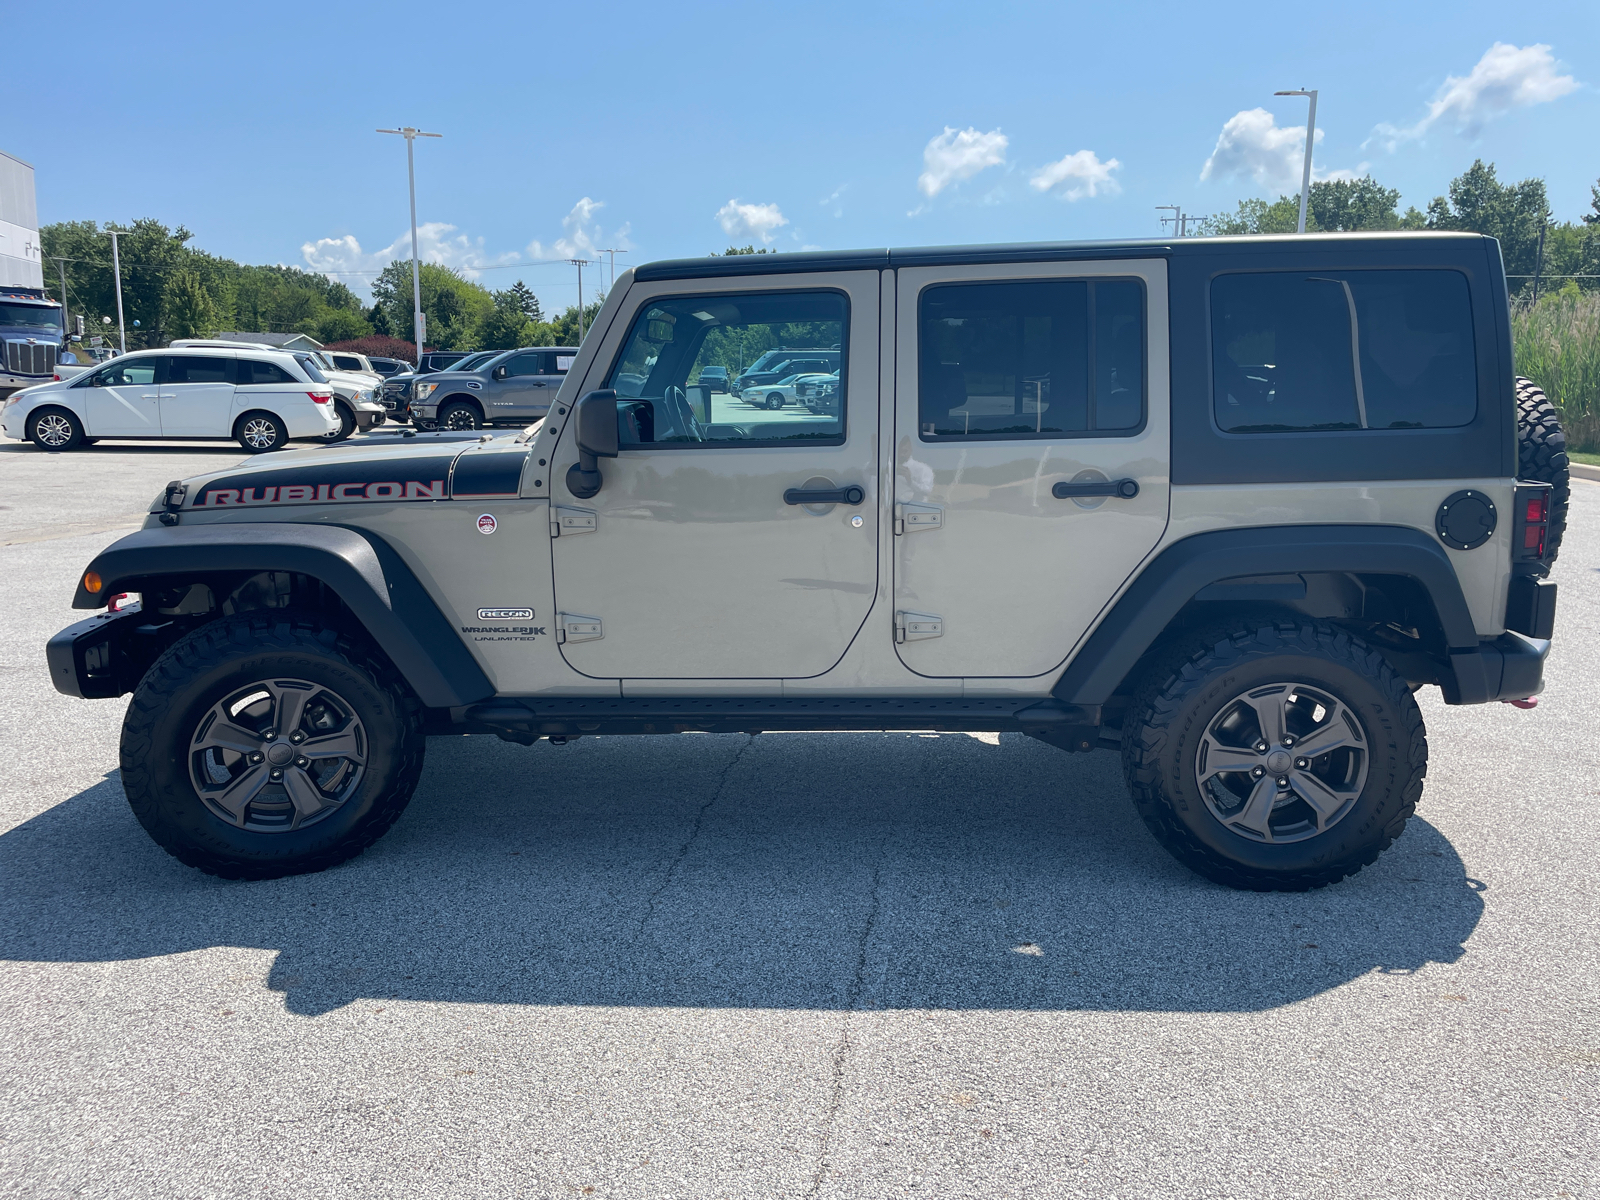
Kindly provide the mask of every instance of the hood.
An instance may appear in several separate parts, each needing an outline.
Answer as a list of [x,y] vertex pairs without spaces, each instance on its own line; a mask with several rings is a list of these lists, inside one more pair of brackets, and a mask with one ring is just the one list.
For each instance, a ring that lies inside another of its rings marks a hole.
[[[379,444],[370,442],[279,452],[177,481],[155,499],[149,512],[200,509],[387,501],[391,502],[516,496],[529,449],[516,432],[484,440],[484,434],[423,434]],[[472,464],[457,477],[457,460],[470,457]],[[180,505],[168,502],[179,485],[185,491]]]

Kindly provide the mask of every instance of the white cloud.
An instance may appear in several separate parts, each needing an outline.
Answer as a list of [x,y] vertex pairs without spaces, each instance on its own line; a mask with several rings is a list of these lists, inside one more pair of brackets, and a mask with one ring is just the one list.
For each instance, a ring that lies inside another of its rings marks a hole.
[[924,149],[925,170],[918,178],[918,185],[922,192],[931,199],[947,186],[969,178],[990,167],[1004,164],[1009,140],[998,128],[985,134],[972,127],[959,131],[946,126],[943,133],[932,138]]
[[[1247,176],[1262,188],[1297,188],[1302,176],[1305,139],[1304,125],[1282,128],[1276,126],[1273,114],[1262,108],[1240,111],[1224,125],[1212,154],[1205,163],[1200,176],[1201,180]],[[1317,129],[1316,141],[1323,140],[1323,130]]]
[[574,258],[597,259],[604,248],[633,249],[629,237],[631,223],[625,223],[607,235],[595,216],[606,204],[586,196],[578,201],[562,222],[565,233],[549,245],[537,239],[528,243],[527,252],[531,259]]
[[826,207],[832,206],[833,210],[832,215],[836,217],[842,217],[842,204],[840,198],[850,185],[846,183],[836,188],[830,195],[824,198],[819,202],[821,206]]
[[1485,123],[1514,109],[1551,102],[1576,90],[1578,85],[1571,75],[1559,75],[1548,44],[1536,44],[1521,48],[1496,41],[1465,77],[1448,76],[1429,105],[1427,114],[1407,129],[1385,124],[1378,125],[1368,143],[1376,141],[1392,152],[1404,141],[1420,138],[1435,124],[1444,121],[1454,126],[1459,133],[1476,137]]
[[736,242],[740,239],[754,240],[758,238],[764,243],[770,243],[773,239],[772,234],[778,228],[789,223],[777,204],[743,204],[735,198],[723,206],[715,215],[724,232]]
[[[325,238],[302,244],[301,253],[307,268],[344,283],[359,295],[369,297],[371,282],[382,269],[396,259],[410,260],[411,242],[409,231],[404,231],[385,247],[369,253],[363,250],[358,240],[352,235],[336,238]],[[439,222],[430,222],[418,226],[418,251],[420,260],[453,268],[469,279],[477,279],[483,268],[518,262],[520,258],[516,251],[492,256],[484,250],[482,238],[473,239],[457,233],[455,225]]]
[[1067,185],[1060,194],[1072,201],[1085,197],[1095,197],[1102,191],[1111,196],[1120,192],[1120,186],[1111,173],[1122,166],[1119,160],[1111,158],[1102,162],[1093,151],[1085,149],[1067,155],[1060,160],[1046,165],[1031,177],[1030,183],[1037,190],[1046,191],[1063,184]]

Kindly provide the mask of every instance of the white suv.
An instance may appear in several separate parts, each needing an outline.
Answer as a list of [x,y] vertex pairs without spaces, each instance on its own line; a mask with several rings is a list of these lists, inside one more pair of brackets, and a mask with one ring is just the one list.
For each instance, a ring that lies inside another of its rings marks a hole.
[[[312,381],[330,387],[334,394],[333,409],[340,426],[329,439],[340,442],[358,430],[365,432],[386,420],[386,410],[377,398],[382,379],[377,373],[343,371],[336,367],[324,351],[283,351],[291,353],[305,375]],[[266,347],[258,343],[217,339],[186,339],[172,342],[172,349],[233,349],[255,351]]]
[[342,424],[334,409],[334,391],[327,383],[313,378],[292,353],[259,347],[237,348],[208,347],[139,352],[123,356],[72,379],[37,385],[12,394],[0,412],[0,428],[8,437],[31,440],[43,450],[71,450],[102,438],[184,440],[235,439],[249,453],[281,449],[290,439],[335,439]]

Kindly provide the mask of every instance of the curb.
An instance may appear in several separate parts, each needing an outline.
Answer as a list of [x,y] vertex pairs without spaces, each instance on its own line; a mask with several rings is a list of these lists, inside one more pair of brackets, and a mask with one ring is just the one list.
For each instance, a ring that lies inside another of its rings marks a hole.
[[1574,462],[1569,464],[1569,470],[1572,477],[1600,482],[1600,466]]

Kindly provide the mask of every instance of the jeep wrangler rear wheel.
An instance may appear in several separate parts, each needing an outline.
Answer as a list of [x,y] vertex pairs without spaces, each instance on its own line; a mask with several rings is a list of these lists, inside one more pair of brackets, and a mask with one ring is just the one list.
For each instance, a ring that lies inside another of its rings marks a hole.
[[1408,687],[1378,652],[1339,628],[1315,620],[1288,620],[1221,627],[1197,636],[1151,675],[1130,710],[1123,729],[1123,766],[1139,813],[1161,844],[1181,862],[1213,881],[1243,889],[1300,891],[1335,882],[1371,863],[1401,833],[1420,796],[1428,756],[1422,717]]
[[1570,496],[1570,473],[1566,439],[1556,411],[1541,388],[1530,379],[1518,376],[1515,382],[1518,426],[1518,479],[1552,484],[1547,543],[1549,561],[1554,563],[1564,533]]
[[341,636],[309,619],[262,615],[231,618],[208,624],[174,644],[151,668],[133,695],[121,737],[123,787],[136,817],[157,843],[185,864],[227,879],[264,879],[323,870],[358,854],[389,829],[407,805],[421,770],[424,744],[419,705],[393,674]]

